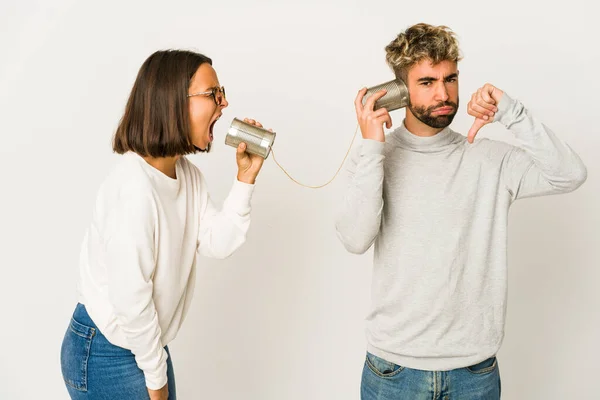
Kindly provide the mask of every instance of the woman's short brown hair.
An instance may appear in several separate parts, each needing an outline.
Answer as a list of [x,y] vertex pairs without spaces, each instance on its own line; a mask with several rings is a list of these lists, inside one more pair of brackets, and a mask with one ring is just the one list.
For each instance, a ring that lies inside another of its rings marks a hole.
[[156,52],[149,56],[140,68],[118,127],[113,139],[113,151],[120,154],[132,151],[142,156],[159,157],[170,157],[198,152],[191,140],[187,93],[190,82],[200,65],[204,63],[213,64],[211,59],[199,53],[181,50],[166,50]]

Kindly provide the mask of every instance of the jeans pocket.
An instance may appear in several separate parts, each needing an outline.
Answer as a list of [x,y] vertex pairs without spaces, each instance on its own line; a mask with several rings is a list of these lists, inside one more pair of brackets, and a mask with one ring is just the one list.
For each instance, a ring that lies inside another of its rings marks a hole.
[[465,368],[470,372],[474,374],[484,374],[489,373],[493,371],[497,368],[497,360],[495,356],[481,362],[477,364]]
[[383,359],[372,354],[367,352],[365,363],[372,372],[381,377],[389,378],[394,376],[401,372],[405,368],[396,364]]
[[70,324],[64,337],[61,349],[61,368],[64,381],[69,386],[80,391],[87,391],[87,372],[92,340],[96,332],[95,328],[84,325],[79,323],[72,318]]

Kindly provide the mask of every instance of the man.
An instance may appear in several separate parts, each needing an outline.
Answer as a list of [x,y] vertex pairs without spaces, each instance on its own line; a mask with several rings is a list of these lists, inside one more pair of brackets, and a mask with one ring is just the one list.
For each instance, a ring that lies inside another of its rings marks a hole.
[[[373,110],[375,101],[385,95],[384,91],[375,94],[362,104],[366,89],[359,91],[355,105],[363,140],[348,170],[349,182],[342,207],[336,219],[337,234],[349,252],[362,254],[375,244],[371,310],[367,318],[368,350],[362,377],[361,396],[362,400],[385,399],[486,399],[500,399],[500,377],[495,356],[503,339],[507,289],[507,227],[509,207],[516,199],[574,191],[586,180],[586,169],[579,157],[551,131],[527,111],[521,103],[490,84],[483,85],[470,99],[467,112],[476,119],[466,138],[448,128],[458,110],[458,62],[461,58],[455,34],[448,27],[417,24],[402,33],[386,47],[388,64],[407,85],[410,97],[403,124],[390,134],[384,135],[383,126],[392,127],[390,115],[386,109]],[[481,127],[497,120],[513,133],[522,145],[517,147],[501,142],[474,138]]]

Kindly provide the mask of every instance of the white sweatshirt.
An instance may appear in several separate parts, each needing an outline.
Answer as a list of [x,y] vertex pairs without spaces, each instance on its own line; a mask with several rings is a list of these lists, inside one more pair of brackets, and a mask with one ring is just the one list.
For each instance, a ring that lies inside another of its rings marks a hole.
[[254,186],[236,181],[220,212],[216,209],[207,192],[206,182],[197,167],[184,157],[177,160],[175,180],[150,165],[136,153],[130,152],[123,155],[119,163],[111,172],[99,190],[92,220],[83,240],[80,260],[79,299],[100,330],[112,344],[131,350],[139,367],[144,371],[147,388],[157,390],[167,383],[167,354],[164,348],[175,337],[186,316],[194,291],[197,253],[214,258],[225,258],[232,254],[245,240],[250,221],[250,202]]
[[509,208],[517,199],[571,192],[586,180],[586,168],[576,153],[547,127],[529,113],[522,103],[504,93],[495,118],[515,135],[522,147],[477,137],[473,144],[468,144],[464,136],[447,128],[432,137],[416,137],[403,125],[386,137],[385,143],[365,139],[348,168],[348,186],[336,222],[338,236],[350,253],[364,253],[374,242],[374,260],[371,309],[367,318],[368,351],[393,363],[415,369],[441,371],[464,367],[481,362],[498,351],[503,340],[507,292],[507,240]]

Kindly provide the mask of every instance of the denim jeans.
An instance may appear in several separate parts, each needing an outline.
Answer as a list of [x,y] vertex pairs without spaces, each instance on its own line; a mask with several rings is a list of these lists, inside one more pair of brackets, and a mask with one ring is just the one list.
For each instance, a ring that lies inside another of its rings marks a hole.
[[367,353],[362,375],[361,390],[361,400],[496,400],[500,400],[501,385],[498,364],[495,356],[473,366],[440,372],[411,369],[394,364],[372,354]]
[[[134,356],[131,351],[111,344],[96,326],[88,314],[84,305],[78,303],[63,340],[61,351],[61,366],[63,378],[71,399],[76,400],[149,400],[143,372],[137,365]],[[171,358],[169,352],[167,379],[168,377],[169,400],[176,400],[175,380]],[[165,347],[167,353],[170,351]]]

